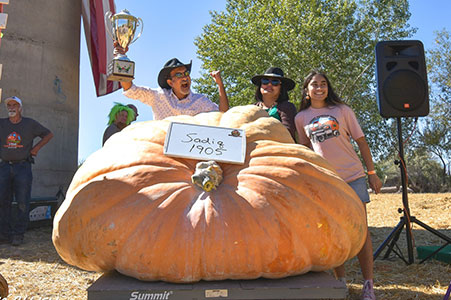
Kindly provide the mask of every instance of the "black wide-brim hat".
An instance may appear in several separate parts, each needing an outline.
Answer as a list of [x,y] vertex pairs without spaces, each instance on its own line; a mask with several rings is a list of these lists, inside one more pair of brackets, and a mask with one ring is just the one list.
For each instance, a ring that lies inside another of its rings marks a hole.
[[176,58],[173,58],[166,62],[163,68],[159,73],[158,78],[158,83],[161,88],[171,89],[167,82],[167,79],[169,79],[169,75],[172,70],[179,67],[184,66],[186,67],[187,71],[191,71],[192,60],[189,64],[184,64],[181,62]]
[[275,67],[271,67],[266,70],[264,74],[260,75],[257,75],[253,76],[251,80],[254,85],[259,86],[262,78],[269,78],[267,77],[280,79],[282,83],[288,91],[292,90],[295,86],[295,82],[291,79],[286,77],[284,77],[284,73],[281,68]]

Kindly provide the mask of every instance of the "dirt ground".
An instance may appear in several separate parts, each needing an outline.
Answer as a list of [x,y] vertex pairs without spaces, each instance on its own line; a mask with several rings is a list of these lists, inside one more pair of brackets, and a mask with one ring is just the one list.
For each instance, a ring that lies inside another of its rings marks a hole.
[[[58,256],[51,241],[51,227],[42,227],[37,229],[32,229],[27,232],[24,245],[17,247],[6,245],[0,245],[0,272],[8,282],[10,294],[7,299],[21,300],[26,299],[40,300],[45,299],[87,299],[86,289],[102,274],[84,271],[66,264]],[[408,300],[412,299],[431,300],[443,299],[451,279],[451,264],[432,259],[420,264],[415,247],[414,252],[415,263],[408,265],[392,251],[387,259],[382,259],[388,247],[384,247],[382,252],[375,262],[375,288],[377,299],[398,300]],[[422,222],[451,238],[451,193],[446,194],[409,194],[408,199],[411,215]],[[401,215],[397,210],[403,205],[401,194],[380,194],[371,196],[371,202],[368,206],[368,221],[375,251],[399,222]],[[360,299],[360,293],[362,286],[362,278],[359,265],[355,258],[346,263],[349,294],[348,299]],[[414,239],[414,246],[440,245],[444,243],[438,236],[425,230],[417,224],[413,224],[412,232]],[[399,252],[403,253],[407,257],[407,246],[404,229],[397,244]]]

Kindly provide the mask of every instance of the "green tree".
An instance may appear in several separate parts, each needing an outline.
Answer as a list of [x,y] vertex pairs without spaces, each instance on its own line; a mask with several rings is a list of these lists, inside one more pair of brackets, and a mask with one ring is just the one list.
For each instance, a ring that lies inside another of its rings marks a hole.
[[[410,36],[416,31],[408,26],[409,15],[408,0],[228,0],[225,12],[211,12],[212,22],[204,27],[204,31],[195,41],[204,70],[221,69],[231,105],[241,105],[254,103],[255,88],[250,81],[251,76],[263,73],[269,66],[279,66],[285,71],[286,75],[297,82],[297,86],[290,94],[291,101],[297,104],[301,98],[303,77],[312,69],[321,69],[327,72],[338,93],[355,111],[373,150],[383,155],[387,153],[387,146],[391,141],[391,136],[381,135],[381,132],[390,131],[391,124],[382,120],[377,111],[374,72],[375,56],[374,51],[376,43],[381,40],[402,39]],[[213,96],[216,89],[206,71],[202,78],[196,80],[197,90]]]
[[441,167],[435,158],[432,157],[431,153],[424,149],[418,149],[418,151],[412,153],[406,158],[406,162],[408,175],[408,186],[416,192],[426,193],[435,192],[449,192],[450,188],[449,185],[444,182],[440,171]]
[[436,35],[434,47],[427,53],[428,63],[428,75],[431,88],[430,97],[430,113],[425,120],[419,135],[420,146],[425,148],[439,160],[442,166],[442,174],[443,182],[447,182],[447,177],[451,176],[450,164],[451,152],[451,43],[450,32],[443,30],[435,33]]

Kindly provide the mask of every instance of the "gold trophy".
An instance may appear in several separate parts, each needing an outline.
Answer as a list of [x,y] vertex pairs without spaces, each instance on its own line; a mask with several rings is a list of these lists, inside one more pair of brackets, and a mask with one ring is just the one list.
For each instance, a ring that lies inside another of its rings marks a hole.
[[[113,15],[110,11],[105,14],[106,31],[108,32],[111,38],[119,44],[122,48],[126,49],[129,45],[137,40],[141,35],[143,28],[143,24],[142,20],[131,15],[128,10],[125,9],[120,12]],[[112,61],[109,63],[107,71],[107,79],[113,81],[132,81],[134,78],[134,62],[129,59],[125,54],[116,54]],[[138,27],[140,27],[140,32],[135,38],[135,34]]]

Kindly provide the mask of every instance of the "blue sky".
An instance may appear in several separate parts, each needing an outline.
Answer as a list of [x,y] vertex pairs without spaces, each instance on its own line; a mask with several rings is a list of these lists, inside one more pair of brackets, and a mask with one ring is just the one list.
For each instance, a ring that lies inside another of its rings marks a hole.
[[[135,61],[135,84],[157,88],[157,75],[164,63],[171,58],[176,57],[185,63],[193,59],[192,75],[193,79],[199,77],[200,66],[201,62],[197,59],[196,48],[193,43],[194,39],[202,33],[204,25],[208,24],[211,20],[209,12],[213,10],[220,11],[225,9],[226,0],[201,0],[189,1],[173,0],[169,2],[152,0],[143,1],[115,0],[117,11],[128,9],[130,13],[142,19],[144,24],[143,34],[130,48],[128,55],[131,60]],[[133,103],[138,107],[139,113],[138,121],[145,121],[153,119],[151,108],[137,101],[126,98],[120,91],[101,97],[96,96],[83,29],[81,33],[80,84],[80,102],[79,161],[83,161],[91,154],[101,148],[101,144],[103,133],[106,127],[107,116],[114,102]],[[417,39],[422,41],[426,50],[430,49],[433,44],[434,31],[445,29],[451,32],[451,23],[449,16],[451,9],[451,0],[410,0],[410,10],[412,15],[410,21],[411,26],[418,28],[417,34],[411,39]]]

